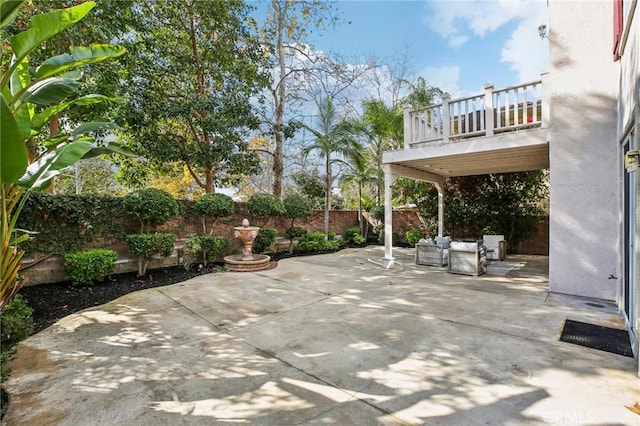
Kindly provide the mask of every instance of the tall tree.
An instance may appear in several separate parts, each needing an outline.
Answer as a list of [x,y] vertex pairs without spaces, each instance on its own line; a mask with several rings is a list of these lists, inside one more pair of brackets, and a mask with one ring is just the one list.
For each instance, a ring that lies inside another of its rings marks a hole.
[[265,151],[270,155],[273,174],[272,193],[278,197],[282,197],[282,186],[284,174],[284,148],[285,140],[292,137],[295,127],[286,122],[285,117],[287,108],[296,98],[295,92],[301,76],[307,72],[310,65],[314,62],[305,46],[309,44],[308,38],[311,33],[324,25],[335,21],[335,11],[333,2],[320,2],[316,0],[305,1],[271,0],[266,20],[261,32],[263,43],[269,47],[269,58],[274,77],[269,91],[272,99],[272,115],[266,119],[268,127],[267,133],[273,137],[273,144],[271,149]]
[[372,155],[372,159],[375,164],[377,170],[378,176],[376,196],[378,205],[381,203],[382,187],[384,179],[382,168],[382,160],[383,152],[390,149],[396,149],[402,146],[403,134],[403,114],[400,108],[389,107],[385,105],[383,101],[374,99],[363,102],[364,112],[360,129],[361,133],[365,135],[367,140],[367,145]]
[[299,123],[300,126],[308,130],[313,136],[313,141],[304,148],[307,155],[314,152],[324,160],[326,186],[325,191],[324,227],[325,237],[328,237],[329,225],[329,211],[331,207],[331,200],[333,181],[332,167],[334,163],[340,159],[339,156],[357,155],[361,147],[352,136],[353,132],[353,128],[348,121],[340,119],[330,97],[328,97],[317,104],[318,112],[314,124],[310,126],[304,123]]
[[372,165],[372,156],[371,152],[363,151],[365,152],[350,152],[345,163],[347,167],[347,171],[341,176],[341,181],[343,185],[348,185],[352,184],[357,185],[358,203],[358,220],[362,234],[366,235],[362,214],[363,210],[363,187],[372,184],[378,185],[379,181],[379,173],[376,167]]
[[179,2],[164,0],[150,2],[139,0],[132,7],[134,31],[126,37],[135,40],[138,47],[135,55],[128,58],[124,79],[128,96],[126,122],[131,127],[133,136],[130,141],[133,148],[153,163],[176,161],[185,165],[196,183],[209,193],[214,191],[215,185],[232,185],[245,174],[253,174],[259,172],[259,163],[255,152],[249,150],[249,130],[257,128],[259,123],[256,113],[258,94],[268,83],[268,76],[265,72],[265,52],[258,39],[256,22],[249,16],[250,6],[239,0],[217,1],[208,2],[193,0]]

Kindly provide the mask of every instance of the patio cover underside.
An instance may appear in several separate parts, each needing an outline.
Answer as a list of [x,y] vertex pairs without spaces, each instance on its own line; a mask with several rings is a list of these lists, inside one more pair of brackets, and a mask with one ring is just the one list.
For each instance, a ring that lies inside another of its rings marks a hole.
[[465,176],[538,170],[549,168],[549,148],[546,129],[538,128],[520,132],[514,132],[447,143],[433,143],[420,147],[404,150],[385,152],[383,158],[385,177],[385,250],[384,267],[393,267],[392,246],[392,228],[391,185],[399,176],[435,183],[438,190],[438,235],[442,236],[444,224],[444,207],[443,178],[449,177]]
[[[402,170],[410,169],[416,172],[425,172],[442,177],[448,177],[478,175],[494,173],[503,173],[547,169],[549,165],[549,147],[546,135],[546,129],[534,129],[526,131],[507,133],[486,137],[482,137],[443,144],[437,143],[426,144],[422,147],[405,150],[392,151],[384,153],[383,163],[403,167],[399,168],[391,167],[404,176]],[[413,173],[405,177],[420,178]]]

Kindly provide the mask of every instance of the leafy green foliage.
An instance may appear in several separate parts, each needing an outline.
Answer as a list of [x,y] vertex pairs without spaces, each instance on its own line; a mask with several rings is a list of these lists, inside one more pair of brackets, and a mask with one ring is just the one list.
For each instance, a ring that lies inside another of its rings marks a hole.
[[95,240],[123,240],[126,233],[133,230],[126,227],[122,220],[125,216],[121,198],[90,196],[92,195],[54,195],[39,193],[31,193],[26,200],[24,207],[17,223],[18,228],[31,230],[36,233],[34,237],[20,246],[28,253],[55,254],[63,255],[65,253],[81,250],[84,245]]
[[284,198],[283,202],[284,212],[285,217],[292,219],[291,226],[293,227],[295,219],[306,219],[311,215],[312,211],[311,203],[309,201],[305,196],[298,194],[290,194]]
[[213,192],[215,186],[234,185],[245,175],[256,174],[260,169],[258,157],[249,147],[249,133],[259,126],[256,104],[269,80],[267,59],[249,15],[251,5],[240,0],[175,2],[165,0],[154,2],[137,0],[127,9],[130,16],[130,34],[136,34],[130,45],[125,35],[123,43],[132,50],[120,79],[130,102],[122,111],[131,131],[129,141],[132,148],[151,162],[151,166],[160,167],[167,162],[177,162],[188,167],[196,183],[208,192]]
[[[0,333],[0,383],[3,383],[10,376],[10,370],[8,366],[8,362],[13,352],[15,345],[33,333],[34,327],[32,316],[33,311],[27,304],[25,299],[20,294],[16,294],[0,311],[0,322],[1,326]],[[1,409],[6,410],[5,405]]]
[[324,232],[313,232],[309,233],[300,239],[297,247],[299,251],[309,251],[314,252],[332,250],[336,250],[340,248],[340,241],[335,239],[335,232],[334,235],[334,239],[330,239],[326,240]]
[[170,218],[179,214],[179,208],[177,202],[171,195],[164,191],[153,188],[148,188],[136,191],[126,195],[123,200],[123,206],[127,212],[141,222],[141,232],[144,232],[146,228],[163,224]]
[[107,249],[92,249],[84,251],[72,253],[68,253],[64,256],[66,267],[67,275],[74,285],[85,284],[91,284],[102,281],[115,270],[115,265],[118,255],[115,251]]
[[287,229],[285,233],[285,237],[289,239],[295,239],[304,237],[308,232],[305,228],[301,227],[291,227]]
[[317,102],[318,113],[315,117],[314,125],[310,126],[302,122],[297,123],[303,128],[310,132],[313,137],[313,141],[304,148],[305,156],[315,151],[324,161],[324,170],[326,178],[325,194],[324,232],[329,233],[329,211],[331,207],[331,189],[333,185],[332,167],[338,160],[339,156],[357,155],[363,149],[353,137],[354,129],[352,123],[339,117],[331,96]]
[[383,205],[378,205],[370,209],[370,213],[371,217],[382,222],[384,222],[385,210]]
[[34,326],[32,316],[33,310],[27,304],[22,295],[18,294],[1,310],[1,318],[2,330],[0,331],[2,351],[11,350],[16,344],[33,333]]
[[365,243],[365,239],[363,235],[359,226],[356,226],[345,229],[345,241],[349,243],[360,245]]
[[265,220],[264,224],[268,223],[268,219],[273,216],[283,215],[285,212],[282,201],[278,198],[271,194],[259,193],[250,197],[247,204],[248,210],[250,214],[258,218]]
[[[509,243],[513,245],[530,237],[531,233],[545,212],[543,206],[548,197],[548,177],[546,171],[525,172],[450,178],[445,180],[444,196],[445,210],[445,229],[453,238],[462,237],[482,237],[484,229],[491,229],[494,233],[503,234]],[[406,202],[415,203],[426,221],[437,218],[437,191],[432,185],[407,179],[398,179],[393,188],[403,187],[407,189]]]
[[272,228],[260,228],[256,237],[253,244],[252,252],[258,254],[263,252],[267,250],[274,242],[278,234],[277,230]]
[[234,213],[236,206],[232,198],[224,194],[218,193],[207,193],[196,201],[194,207],[202,217],[203,225],[203,232],[207,234],[206,218],[210,217],[214,218],[214,223],[218,218],[227,217]]
[[405,242],[411,246],[413,246],[418,243],[418,242],[423,236],[422,230],[419,228],[414,228],[407,230],[405,233]]
[[27,28],[22,27],[5,40],[5,29],[12,25],[23,2],[17,1],[4,1],[0,7],[3,42],[0,46],[3,58],[13,58],[9,61],[3,59],[0,81],[0,119],[2,128],[0,146],[0,198],[2,202],[0,216],[2,248],[0,252],[0,308],[6,305],[26,280],[17,276],[24,251],[16,245],[28,237],[16,229],[16,223],[25,199],[24,193],[41,190],[49,186],[53,178],[81,159],[116,152],[126,155],[131,153],[115,142],[99,143],[94,139],[95,133],[116,127],[112,123],[96,120],[76,125],[70,121],[59,127],[59,117],[77,106],[112,100],[98,95],[75,96],[82,85],[83,74],[78,68],[117,57],[125,52],[124,48],[107,44],[71,47],[68,53],[51,57],[36,67],[29,64],[28,54],[42,51],[44,44],[81,20],[95,5],[94,1],[30,17]]
[[192,264],[198,261],[203,261],[205,266],[210,262],[214,262],[219,254],[228,248],[229,242],[225,237],[212,235],[200,236],[193,234],[188,234],[185,240],[183,259],[183,265],[188,271]]
[[294,173],[290,176],[295,186],[296,191],[307,197],[311,204],[313,210],[323,209],[324,205],[324,201],[326,182],[320,177],[317,169],[312,169]]
[[157,233],[128,234],[125,239],[129,246],[129,251],[133,254],[138,255],[139,262],[138,267],[138,276],[144,276],[149,262],[154,256],[167,257],[172,254],[175,242],[175,236],[170,233]]
[[146,259],[150,259],[155,256],[167,257],[172,254],[175,241],[175,236],[171,233],[162,233],[156,232],[154,233],[130,234],[126,236],[126,241],[129,245],[129,249],[132,254],[138,255],[143,257]]
[[207,193],[195,202],[195,207],[199,214],[206,217],[220,218],[229,216],[234,213],[236,206],[232,198],[224,194],[218,193]]

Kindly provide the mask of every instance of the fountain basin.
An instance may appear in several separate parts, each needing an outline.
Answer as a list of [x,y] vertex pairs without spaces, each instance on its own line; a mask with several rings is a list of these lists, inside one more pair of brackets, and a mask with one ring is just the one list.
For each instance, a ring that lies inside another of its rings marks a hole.
[[238,272],[250,272],[264,270],[270,268],[270,256],[261,254],[252,254],[252,259],[247,259],[245,255],[241,254],[237,254],[235,255],[225,256],[224,259],[227,270]]

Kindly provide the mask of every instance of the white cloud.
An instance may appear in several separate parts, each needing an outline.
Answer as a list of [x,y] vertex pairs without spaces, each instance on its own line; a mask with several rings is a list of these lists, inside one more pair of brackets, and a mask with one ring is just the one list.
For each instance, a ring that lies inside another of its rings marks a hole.
[[418,76],[424,77],[428,85],[437,87],[448,93],[453,97],[457,97],[462,96],[459,83],[460,73],[460,67],[456,65],[451,66],[437,67],[427,67],[421,70],[418,74]]
[[501,62],[506,63],[518,76],[519,81],[524,82],[538,78],[541,71],[548,67],[548,42],[540,40],[537,31],[538,25],[548,22],[548,8],[545,0],[458,0],[440,1],[426,0],[426,7],[429,12],[425,20],[428,27],[447,40],[448,44],[453,47],[460,47],[473,37],[483,37],[488,34],[499,30],[509,23],[516,23],[516,28],[512,33],[505,37],[505,41],[501,48]]
[[525,82],[537,79],[542,71],[548,68],[549,59],[548,56],[548,40],[541,40],[537,32],[538,25],[548,22],[548,11],[546,7],[539,7],[540,5],[536,3],[537,8],[531,10],[531,14],[520,21],[517,27],[503,46],[501,53],[501,62],[509,64],[511,69],[517,73],[520,82]]
[[447,40],[451,46],[457,47],[467,41],[470,35],[481,37],[496,30],[514,19],[521,19],[529,15],[534,2],[530,0],[470,0],[440,1],[426,0],[426,7],[430,12],[425,19],[425,23],[438,34]]

